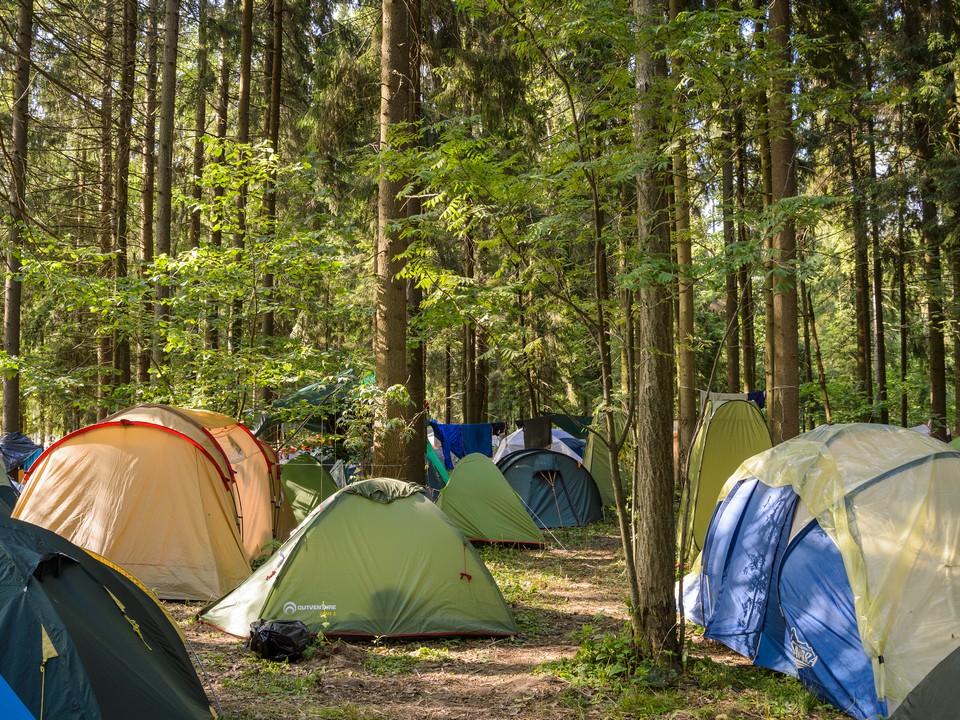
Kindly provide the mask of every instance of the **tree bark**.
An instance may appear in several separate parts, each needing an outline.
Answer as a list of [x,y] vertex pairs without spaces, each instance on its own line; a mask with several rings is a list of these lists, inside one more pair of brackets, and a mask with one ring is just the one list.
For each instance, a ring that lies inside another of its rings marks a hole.
[[[21,314],[22,308],[21,255],[28,239],[25,232],[28,159],[29,94],[34,14],[33,0],[19,0],[16,30],[16,63],[13,86],[12,144],[10,162],[11,184],[10,223],[6,253],[6,275],[4,295],[4,351],[9,359],[19,362],[21,346]],[[20,378],[19,367],[4,371],[3,389],[2,432],[7,433],[21,431],[20,404]]]
[[[162,67],[159,130],[159,154],[157,160],[157,197],[156,255],[161,256],[172,254],[173,162],[173,144],[175,140],[175,114],[179,25],[179,0],[165,0],[165,19]],[[169,317],[170,286],[161,279],[156,286],[156,313],[159,335],[154,352],[154,357],[158,368],[164,365],[166,356],[165,347],[166,332],[165,327]]]
[[[396,386],[407,386],[407,314],[406,281],[400,277],[405,262],[398,256],[405,250],[406,242],[394,224],[405,215],[402,197],[403,181],[384,171],[379,180],[378,209],[378,234],[376,266],[376,312],[375,355],[377,384],[384,393]],[[387,150],[392,144],[392,133],[408,119],[411,85],[409,74],[411,49],[411,18],[405,0],[383,0],[382,13],[380,134],[380,150]],[[405,404],[400,398],[388,397],[384,408],[376,423],[373,453],[373,472],[377,475],[405,479],[408,465],[402,425],[406,417]]]
[[[114,65],[113,52],[115,21],[115,2],[104,3],[103,10],[104,15],[103,48],[100,107],[99,188],[98,234],[99,250],[103,259],[101,272],[106,279],[115,281],[115,261],[109,258],[115,249],[113,230],[115,216],[113,163],[115,138],[113,134],[113,83]],[[110,329],[99,331],[97,354],[97,419],[101,420],[108,414],[112,389],[115,385],[113,350],[115,330]]]
[[788,212],[782,210],[782,201],[796,196],[796,177],[794,139],[792,126],[791,81],[784,74],[791,66],[790,30],[791,8],[789,0],[771,0],[768,12],[769,34],[772,53],[778,58],[779,73],[772,79],[769,100],[771,140],[771,176],[774,206],[783,216],[773,240],[774,260],[776,267],[776,278],[773,289],[773,306],[776,341],[774,376],[774,396],[770,411],[774,443],[781,443],[799,434],[799,390],[797,293],[795,273],[796,245],[796,231],[794,221]]
[[[634,608],[635,621],[639,623],[639,637],[635,637],[651,656],[669,664],[679,657],[679,639],[677,630],[674,591],[674,569],[676,557],[674,513],[673,427],[674,366],[670,288],[653,279],[638,289],[635,304],[637,344],[641,354],[637,369],[637,482],[634,491],[639,511],[636,520],[635,553],[640,604]],[[666,138],[666,122],[662,116],[664,101],[668,96],[663,87],[667,77],[666,63],[655,51],[660,48],[641,47],[636,56],[636,85],[639,100],[636,110],[637,148],[648,158],[637,179],[638,250],[643,258],[670,263],[669,217],[665,189],[672,181],[660,171],[660,150]],[[634,11],[640,30],[664,22],[665,10],[654,0],[634,0]]]
[[[138,9],[136,0],[123,0],[121,55],[121,73],[119,91],[116,184],[116,206],[115,239],[116,250],[115,275],[118,281],[125,283],[128,276],[129,221],[129,184],[133,110],[137,55]],[[127,328],[123,326],[117,334],[114,358],[114,367],[117,381],[124,386],[132,381],[130,339]]]
[[[158,69],[157,65],[159,0],[151,0],[146,14],[145,103],[144,134],[142,164],[141,213],[142,217],[141,234],[141,278],[146,277],[154,260],[155,238],[155,227],[154,223],[156,167],[155,157]],[[138,382],[143,385],[150,384],[151,368],[154,351],[157,346],[156,332],[152,330],[140,338],[138,350],[137,375]],[[145,318],[154,316],[156,306],[148,291],[143,298],[142,305]]]

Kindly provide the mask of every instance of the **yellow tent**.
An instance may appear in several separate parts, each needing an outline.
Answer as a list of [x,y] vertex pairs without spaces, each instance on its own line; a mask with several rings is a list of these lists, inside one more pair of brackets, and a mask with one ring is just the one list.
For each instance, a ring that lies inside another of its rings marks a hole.
[[251,562],[289,525],[289,508],[281,494],[274,454],[234,419],[217,413],[145,404],[130,408],[64,437],[41,454],[26,477],[26,486],[13,512],[13,516],[49,529],[125,568],[164,599],[202,600],[219,597],[249,575]]

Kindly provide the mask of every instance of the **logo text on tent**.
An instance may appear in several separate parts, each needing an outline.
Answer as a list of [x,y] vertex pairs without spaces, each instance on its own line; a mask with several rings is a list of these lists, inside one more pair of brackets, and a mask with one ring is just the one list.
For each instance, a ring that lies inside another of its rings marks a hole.
[[297,612],[310,611],[318,611],[325,615],[336,615],[337,606],[329,604],[299,604],[293,601],[289,601],[283,604],[283,610],[285,614],[293,614]]
[[818,657],[811,646],[807,643],[799,639],[795,629],[791,628],[791,647],[797,669],[807,668],[811,668],[816,664]]

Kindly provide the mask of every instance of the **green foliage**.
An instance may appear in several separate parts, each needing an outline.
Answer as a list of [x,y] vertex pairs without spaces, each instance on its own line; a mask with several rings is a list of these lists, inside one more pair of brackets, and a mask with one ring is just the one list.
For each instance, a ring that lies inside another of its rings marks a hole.
[[369,654],[364,664],[365,668],[376,675],[403,674],[415,672],[424,662],[441,663],[449,659],[448,651],[444,648],[434,648],[422,646],[412,650],[393,650],[384,647],[378,648]]

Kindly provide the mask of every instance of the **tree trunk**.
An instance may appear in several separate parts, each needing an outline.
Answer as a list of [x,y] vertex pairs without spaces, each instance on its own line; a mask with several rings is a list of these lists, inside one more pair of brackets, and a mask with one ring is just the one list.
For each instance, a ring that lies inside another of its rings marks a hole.
[[[10,160],[11,187],[10,204],[10,223],[6,253],[6,274],[4,298],[4,351],[9,359],[19,360],[21,343],[22,284],[20,279],[21,255],[27,240],[25,231],[26,213],[26,184],[28,164],[28,130],[30,95],[29,91],[34,17],[33,0],[19,0],[16,30],[16,63],[13,86],[12,146]],[[4,372],[3,390],[2,432],[7,433],[21,431],[20,407],[20,376],[18,368]]]
[[[98,230],[99,250],[103,259],[101,271],[105,278],[114,280],[115,262],[110,258],[114,248],[113,228],[114,224],[113,157],[115,139],[113,133],[113,51],[115,20],[115,2],[108,2],[103,5],[104,21],[103,37],[104,41],[100,104],[99,193]],[[97,419],[102,420],[108,413],[112,389],[115,385],[113,350],[114,340],[114,331],[101,329],[99,333],[97,353]]]
[[[156,137],[157,95],[157,83],[158,69],[157,64],[159,0],[151,0],[146,15],[145,103],[143,158],[143,176],[141,196],[141,213],[142,217],[141,236],[142,255],[141,278],[151,273],[150,266],[154,259],[155,237],[154,225],[156,164],[154,152]],[[139,384],[146,385],[150,382],[152,357],[157,346],[156,332],[152,331],[140,338],[138,350],[137,376]],[[155,305],[148,291],[144,295],[142,304],[144,317],[152,317],[155,312]]]
[[[129,222],[129,183],[133,109],[137,56],[138,8],[136,0],[123,0],[121,56],[121,74],[119,91],[116,183],[116,206],[115,239],[116,250],[115,275],[119,282],[126,283],[128,272]],[[132,381],[130,340],[127,329],[123,326],[117,334],[114,358],[114,365],[117,381],[124,386]]]
[[[239,71],[239,80],[237,114],[237,141],[240,146],[241,155],[245,153],[250,140],[250,107],[252,60],[253,0],[241,0]],[[245,181],[240,188],[236,202],[237,208],[237,230],[233,238],[234,258],[238,266],[241,262],[246,244],[246,210],[248,186]],[[238,354],[242,345],[243,325],[243,300],[235,299],[232,305],[232,312],[228,345],[231,354]]]
[[[172,240],[173,146],[175,139],[175,115],[179,21],[179,0],[165,0],[165,21],[160,104],[158,172],[158,191],[156,241],[156,252],[158,256],[171,255],[173,251]],[[156,312],[159,336],[154,355],[158,367],[162,367],[165,362],[165,326],[168,320],[171,291],[166,282],[159,280],[156,289]]]
[[[477,328],[472,318],[468,318],[463,326],[463,385],[462,418],[464,423],[475,423],[479,422],[477,387]],[[476,246],[472,237],[468,235],[463,240],[464,279],[470,280],[475,277],[475,260]]]
[[[681,482],[697,424],[695,310],[695,301],[690,230],[690,201],[687,177],[689,173],[685,132],[686,115],[683,106],[686,98],[679,92],[674,91],[674,115],[680,125],[673,130],[677,135],[676,149],[673,159],[674,225],[676,233],[676,241],[678,269],[678,321],[677,363],[678,369],[678,442],[679,454],[676,465],[677,480]],[[669,10],[671,22],[686,8],[686,0],[670,0]],[[683,76],[682,60],[677,59],[672,73],[678,78]]]
[[734,247],[736,240],[735,225],[733,216],[734,204],[734,168],[732,120],[728,106],[721,115],[724,159],[721,170],[721,199],[723,238],[728,260],[725,283],[726,295],[727,392],[736,393],[741,392],[740,369],[740,341],[738,287],[738,269],[733,265]]
[[[740,303],[740,323],[742,331],[743,390],[749,393],[757,390],[756,367],[756,342],[755,338],[753,288],[750,267],[745,263],[740,266],[737,274]],[[744,134],[744,110],[741,102],[735,113],[735,147],[737,186],[737,206],[741,216],[737,223],[737,239],[742,247],[746,247],[750,239],[747,223],[743,216],[747,207],[747,164]]]
[[208,23],[207,0],[197,0],[197,74],[195,98],[195,111],[193,157],[193,180],[191,191],[194,207],[190,215],[189,246],[195,249],[200,247],[201,227],[201,211],[199,207],[203,192],[201,183],[204,161],[204,146],[203,139],[206,133],[206,99],[210,84],[209,77],[208,46]]
[[[219,44],[220,50],[220,60],[216,117],[216,130],[217,146],[222,153],[227,134],[230,88],[232,69],[231,57],[233,49],[227,30],[221,25]],[[220,317],[218,302],[211,302],[207,305],[205,336],[205,345],[208,349],[217,350],[220,346]],[[210,242],[214,249],[222,248],[222,229],[219,215],[225,188],[217,182],[212,189],[213,203],[216,215],[211,232]],[[234,4],[227,1],[222,11],[222,16],[225,21],[232,17]],[[211,161],[215,163],[219,162],[220,154]]]
[[[376,378],[379,388],[385,392],[395,386],[407,386],[407,314],[406,281],[400,277],[405,262],[399,256],[405,249],[405,240],[394,226],[405,214],[402,197],[403,181],[384,172],[379,180],[376,292],[377,327],[375,337]],[[411,85],[409,74],[410,64],[411,18],[405,0],[384,0],[382,9],[380,137],[380,147],[384,150],[391,146],[392,132],[408,119]],[[388,397],[381,416],[377,419],[373,451],[373,474],[404,479],[408,465],[402,425],[406,416],[404,402],[400,398]]]
[[[640,603],[633,610],[635,622],[640,625],[635,637],[650,654],[666,663],[675,662],[680,648],[677,630],[674,591],[674,569],[676,556],[674,515],[673,428],[674,370],[670,289],[659,282],[652,282],[638,290],[635,307],[636,317],[637,345],[641,353],[636,375],[637,407],[637,482],[634,491],[639,511],[636,521],[635,554]],[[637,179],[638,248],[642,258],[670,263],[669,217],[664,190],[671,180],[658,170],[660,149],[664,143],[666,123],[662,116],[665,98],[666,62],[654,52],[660,49],[642,47],[636,57],[636,86],[639,93],[636,114],[637,149],[648,158]],[[640,28],[662,23],[665,13],[655,0],[634,0],[634,12]]]
[[857,352],[857,390],[862,399],[865,409],[861,414],[860,421],[869,421],[871,413],[865,407],[873,402],[871,350],[870,286],[868,267],[869,263],[868,252],[869,242],[864,192],[856,149],[859,144],[859,139],[851,120],[848,130],[848,141],[847,146],[852,195],[851,209],[854,245],[854,286]]
[[[774,396],[770,411],[774,443],[780,443],[799,435],[799,387],[797,293],[795,273],[796,245],[796,231],[793,218],[785,213],[773,240],[777,277],[774,287],[773,305],[776,342],[774,376]],[[769,100],[771,140],[771,174],[774,208],[796,195],[795,151],[792,124],[791,81],[781,75],[772,79]],[[771,0],[768,8],[769,36],[773,54],[778,58],[780,70],[787,70],[791,65],[790,31],[791,9],[789,0]]]
[[[884,319],[883,314],[883,256],[881,243],[878,198],[878,185],[877,160],[874,119],[871,115],[868,119],[868,135],[870,139],[870,171],[871,233],[873,260],[873,281],[872,292],[874,323],[874,385],[875,391],[874,402],[879,423],[888,424],[890,420],[888,402]],[[955,375],[960,380],[960,371]]]

